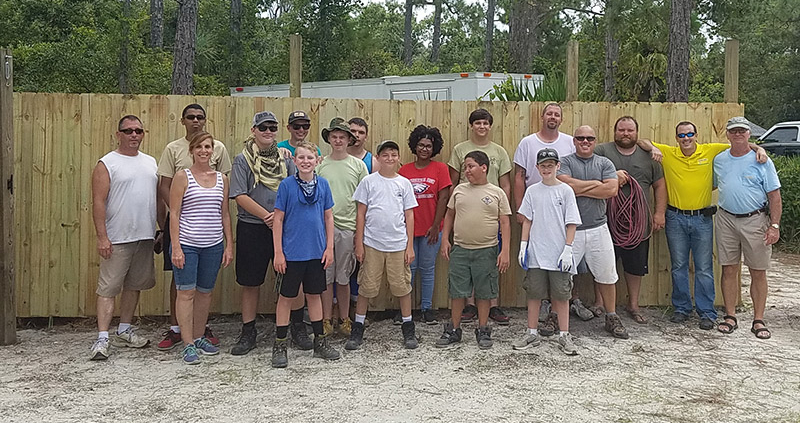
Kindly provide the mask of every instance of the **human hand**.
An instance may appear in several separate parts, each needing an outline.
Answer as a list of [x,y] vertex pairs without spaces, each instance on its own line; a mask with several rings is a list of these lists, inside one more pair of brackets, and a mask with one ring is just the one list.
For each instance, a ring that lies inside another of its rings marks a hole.
[[451,245],[449,241],[443,237],[441,245],[440,250],[441,255],[448,260],[450,259],[450,253]]
[[651,155],[651,159],[659,163],[661,163],[663,159],[663,154],[659,148],[655,147],[654,145],[650,153]]
[[331,248],[326,248],[326,249],[323,254],[322,260],[323,268],[326,269],[331,265],[333,264],[334,260],[333,249]]
[[409,265],[413,262],[415,257],[415,253],[412,245],[410,245],[406,248],[404,256],[405,260],[405,265]]
[[180,245],[174,245],[172,249],[171,259],[173,267],[175,267],[179,269],[183,269],[185,264],[185,258]]
[[274,255],[273,263],[273,267],[276,272],[281,274],[285,274],[286,270],[286,262],[284,254],[280,251],[276,251]]
[[497,266],[500,273],[505,273],[509,266],[510,262],[509,254],[507,249],[504,249],[499,255],[497,261]]
[[262,221],[271,229],[273,228],[274,216],[274,212],[268,212],[267,215],[262,218]]
[[363,263],[364,258],[365,254],[365,250],[363,242],[356,242],[355,244],[354,251],[356,258],[359,263]]
[[629,174],[624,170],[617,170],[616,173],[618,179],[619,187],[621,187],[627,184],[629,180]]
[[665,227],[665,213],[654,213],[653,218],[653,230],[654,232],[662,229]]
[[232,262],[233,258],[233,249],[232,245],[229,245],[225,247],[225,248],[222,259],[222,267],[225,268]]
[[758,163],[763,164],[767,162],[768,156],[765,149],[762,147],[758,147],[756,151],[756,159]]
[[438,243],[439,236],[438,225],[435,229],[434,226],[431,226],[426,233],[427,243],[430,245],[434,245],[437,241]]
[[774,226],[769,226],[765,234],[764,239],[765,245],[768,246],[775,244],[779,240],[780,236],[779,229],[772,227]]
[[107,236],[102,238],[98,238],[97,243],[97,248],[100,255],[103,259],[109,259],[113,252],[113,246]]

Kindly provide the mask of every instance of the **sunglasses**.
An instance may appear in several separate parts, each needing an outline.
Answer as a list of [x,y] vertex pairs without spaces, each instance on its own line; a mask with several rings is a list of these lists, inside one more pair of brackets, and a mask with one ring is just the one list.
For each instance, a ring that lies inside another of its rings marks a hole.
[[696,134],[693,132],[690,132],[686,133],[681,133],[677,134],[678,139],[679,138],[694,137]]
[[302,129],[309,130],[311,125],[309,124],[292,124],[293,129],[296,130],[300,130],[302,127]]
[[593,142],[597,139],[596,138],[595,136],[575,136],[574,139],[580,142],[584,141]]
[[201,121],[205,120],[207,118],[203,115],[187,115],[183,118],[189,121],[192,121],[196,119],[196,120]]
[[130,135],[135,132],[135,133],[140,135],[144,133],[144,130],[141,128],[125,128],[127,129],[122,129],[119,131],[127,135]]
[[262,124],[257,126],[257,128],[260,132],[264,132],[268,131],[273,132],[277,132],[278,130],[278,126],[276,125],[270,125]]

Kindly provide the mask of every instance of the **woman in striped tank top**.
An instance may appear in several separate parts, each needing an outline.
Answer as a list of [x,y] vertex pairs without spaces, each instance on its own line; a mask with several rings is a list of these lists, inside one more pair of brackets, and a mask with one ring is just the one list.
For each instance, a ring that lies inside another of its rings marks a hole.
[[204,336],[211,300],[211,294],[221,265],[227,267],[233,259],[233,245],[228,203],[229,182],[227,177],[211,168],[210,161],[213,151],[213,138],[209,133],[200,131],[189,138],[189,150],[194,162],[189,169],[176,173],[170,191],[170,211],[171,253],[175,282],[178,292],[176,304],[176,313],[184,344],[183,359],[186,364],[199,364],[199,354],[214,355],[220,352]]

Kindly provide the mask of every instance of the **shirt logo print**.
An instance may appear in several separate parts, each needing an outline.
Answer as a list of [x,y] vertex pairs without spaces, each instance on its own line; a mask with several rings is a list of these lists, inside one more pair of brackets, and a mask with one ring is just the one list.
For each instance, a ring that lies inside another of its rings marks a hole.
[[416,195],[417,194],[421,194],[427,191],[428,187],[428,185],[424,183],[415,183],[411,185],[413,185],[413,189]]
[[490,205],[493,203],[493,199],[489,196],[486,196],[481,199],[481,200],[484,204],[489,205]]

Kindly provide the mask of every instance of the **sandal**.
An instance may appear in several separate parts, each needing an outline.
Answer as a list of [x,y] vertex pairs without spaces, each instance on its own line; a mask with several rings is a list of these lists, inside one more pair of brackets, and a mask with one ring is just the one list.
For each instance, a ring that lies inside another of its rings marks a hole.
[[588,307],[587,307],[594,315],[596,317],[600,317],[604,315],[605,315],[605,311],[602,306],[593,305]]
[[[718,323],[718,331],[725,334],[731,334],[734,330],[738,329],[738,321],[736,317],[730,315],[726,315],[723,317],[723,321]],[[732,320],[733,324],[729,323],[728,320]]]
[[[766,326],[765,322],[762,320],[754,320],[752,324],[751,331],[758,339],[766,340],[771,338],[771,332]],[[760,328],[756,328],[754,325],[759,324],[764,325]],[[766,335],[760,335],[764,333]]]
[[628,308],[626,308],[626,311],[634,322],[638,324],[645,324],[647,323],[647,319],[642,315],[640,311],[635,311]]

